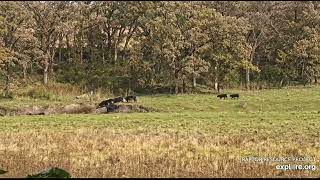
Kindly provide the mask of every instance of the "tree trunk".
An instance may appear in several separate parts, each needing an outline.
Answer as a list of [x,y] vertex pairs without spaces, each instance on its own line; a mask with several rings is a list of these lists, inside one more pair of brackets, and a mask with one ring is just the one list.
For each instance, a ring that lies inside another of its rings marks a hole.
[[23,63],[22,67],[23,65],[23,82],[27,82],[27,63]]
[[7,99],[9,97],[10,93],[10,79],[11,81],[10,74],[10,69],[8,64],[6,64],[6,74],[5,89],[4,95]]
[[282,88],[284,80],[284,78],[282,78],[279,84],[279,87]]
[[[83,41],[84,37],[83,39],[84,35],[83,30],[81,29],[80,44],[80,64],[84,63],[83,62],[83,45],[84,47],[83,43],[84,45]],[[83,20],[82,23],[81,28],[83,28]]]
[[175,72],[175,94],[178,94],[179,92],[179,75],[177,74],[179,74],[177,70]]
[[46,86],[48,83],[48,70],[44,69],[44,79],[43,80],[45,81],[43,81]]
[[315,75],[314,79],[314,83],[317,84],[318,83],[317,78]]
[[117,30],[119,31],[118,35],[119,36],[115,38],[114,45],[114,62],[116,62],[118,57],[118,42],[120,38],[120,34],[121,30]]
[[127,97],[128,96],[131,94],[131,78],[129,78],[128,89]]
[[44,64],[43,75],[43,81],[44,85],[47,85],[48,83],[48,75],[49,63],[49,59],[48,58],[50,57],[46,57]]
[[102,50],[102,61],[104,65],[105,62],[105,58],[104,47]]
[[193,75],[193,88],[196,88],[197,84],[196,80],[196,76],[194,72]]
[[114,53],[114,62],[118,61],[117,60],[117,53],[118,55],[117,46],[117,41],[115,42]]
[[218,91],[219,93],[219,77],[218,79],[219,75],[219,71],[218,66],[219,64],[217,60],[215,68],[215,74],[214,85],[214,89]]
[[[250,90],[250,70],[247,66],[246,71],[246,90]],[[254,59],[255,52],[257,47],[257,41],[253,46],[252,50],[250,54],[249,64],[250,63],[252,63]]]
[[107,52],[108,50],[107,59],[111,61],[111,57],[112,49],[111,51],[112,47],[112,42],[111,37],[112,39],[111,32],[110,28],[108,28],[108,34],[107,32],[108,40],[107,49],[108,47]]
[[121,27],[122,28],[118,29],[118,35],[115,39],[114,48],[114,62],[116,62],[118,57],[118,45],[121,40],[123,34],[125,30],[125,28]]
[[[54,60],[55,52],[56,54],[55,50],[53,50],[51,55],[49,54],[48,53],[49,58],[48,65],[48,69],[47,72],[48,70],[48,74],[52,79],[54,77],[53,72]],[[49,79],[49,77],[47,77],[47,82]]]
[[59,50],[58,57],[58,61],[61,62],[62,56],[62,47],[63,35],[60,35],[59,40]]
[[218,77],[216,74],[215,78],[214,87],[215,90],[218,90],[219,93],[219,85],[218,81]]
[[53,77],[53,71],[54,73],[53,69],[54,65],[54,61],[55,51],[53,51],[51,57],[50,55],[49,64],[49,68],[48,66],[49,70],[50,76]]
[[83,49],[81,45],[80,50],[80,64],[84,63],[83,62]]
[[59,57],[58,61],[61,62],[62,56],[62,48],[59,48],[59,55],[58,59]]
[[249,90],[250,88],[250,71],[247,67],[246,72],[246,90]]
[[186,87],[185,78],[183,78],[182,83],[182,93],[186,93]]
[[134,33],[138,27],[137,25],[136,25],[131,32],[129,29],[129,34],[126,39],[125,42],[124,48],[122,50],[122,59],[123,59],[128,45],[130,40],[134,34]]

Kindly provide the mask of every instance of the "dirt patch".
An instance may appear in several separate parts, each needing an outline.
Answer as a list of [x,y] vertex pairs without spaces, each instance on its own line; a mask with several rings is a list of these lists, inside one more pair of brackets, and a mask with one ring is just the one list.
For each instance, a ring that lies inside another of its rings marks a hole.
[[0,112],[4,115],[43,115],[64,114],[96,114],[117,113],[123,113],[144,112],[157,112],[157,110],[153,108],[147,107],[141,106],[143,105],[129,104],[121,104],[119,105],[113,104],[109,106],[101,108],[96,108],[96,106],[95,105],[85,104],[70,104],[65,106],[53,107],[29,106],[22,108],[18,110],[8,112],[8,110],[1,110],[4,112]]
[[93,105],[74,104],[73,104],[71,104],[69,105],[57,107],[48,107],[34,106],[30,106],[23,108],[16,113],[18,115],[41,115],[60,114],[86,114],[93,113],[95,110],[95,106]]

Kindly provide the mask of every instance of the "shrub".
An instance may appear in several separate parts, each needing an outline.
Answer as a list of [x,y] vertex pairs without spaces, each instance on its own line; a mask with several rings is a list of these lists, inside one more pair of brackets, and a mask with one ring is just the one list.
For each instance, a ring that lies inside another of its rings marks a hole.
[[71,178],[70,174],[66,171],[62,169],[55,167],[53,168],[52,168],[46,171],[41,172],[37,174],[32,175],[28,175],[27,178]]

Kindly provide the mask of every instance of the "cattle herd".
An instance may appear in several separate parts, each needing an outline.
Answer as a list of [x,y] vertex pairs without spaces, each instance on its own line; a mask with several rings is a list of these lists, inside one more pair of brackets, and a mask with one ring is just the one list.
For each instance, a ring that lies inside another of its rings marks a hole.
[[112,99],[108,99],[103,101],[99,103],[98,108],[103,108],[104,106],[107,110],[107,112],[110,112],[115,110],[119,108],[120,107],[115,104],[115,103],[124,102],[128,102],[132,101],[136,102],[137,101],[137,97],[135,96],[128,96],[124,98],[122,97],[117,97]]
[[[124,102],[128,102],[132,101],[137,102],[137,98],[138,97],[130,95],[132,96],[122,97],[117,97],[112,99],[108,99],[103,101],[99,103],[97,108],[103,108],[103,107],[107,108],[107,111],[110,112],[115,110],[119,108],[119,106],[115,105],[115,103]],[[216,96],[221,99],[225,99],[229,97],[228,96],[227,94],[220,94]],[[233,99],[239,99],[239,94],[230,94],[230,98]]]
[[[221,99],[223,99],[221,98],[226,99],[228,97],[227,94],[220,94],[216,96]],[[237,98],[238,99],[240,97],[239,94],[232,94],[231,93],[230,98],[233,99]]]

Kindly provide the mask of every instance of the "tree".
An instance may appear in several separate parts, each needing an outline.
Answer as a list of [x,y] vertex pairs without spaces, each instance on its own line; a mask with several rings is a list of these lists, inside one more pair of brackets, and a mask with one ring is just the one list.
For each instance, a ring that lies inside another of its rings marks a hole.
[[[178,93],[181,85],[182,76],[184,72],[188,72],[192,69],[191,73],[196,74],[195,66],[202,63],[196,63],[202,60],[197,56],[197,52],[208,43],[209,40],[205,32],[204,26],[199,26],[202,22],[199,14],[202,13],[200,6],[196,6],[194,10],[192,4],[188,3],[170,3],[168,4],[164,2],[160,6],[158,12],[154,12],[159,15],[153,20],[150,23],[148,35],[152,37],[153,47],[148,49],[153,49],[154,56],[157,57],[157,61],[161,59],[170,70],[169,74],[174,78],[175,93]],[[207,65],[204,61],[201,65],[205,66]]]
[[41,1],[37,2],[0,2],[0,24],[1,69],[6,81],[6,97],[9,93],[11,79],[16,78],[26,83],[28,78],[42,78],[43,84],[48,84],[48,80],[82,86],[91,90],[103,88],[112,93],[119,94],[127,94],[133,91],[140,92],[169,92],[182,93],[192,90],[198,90],[198,86],[212,87],[218,91],[222,88],[245,86],[249,91],[255,84],[281,87],[292,82],[305,85],[312,82],[317,82],[320,75],[319,60],[319,41],[320,7],[318,2],[280,2],[272,1],[254,2],[223,1],[201,2],[134,2],[84,1],[80,2],[70,1],[51,2]]
[[41,58],[42,58],[43,72],[43,83],[46,85],[48,82],[48,73],[50,69],[54,67],[54,57],[56,52],[58,39],[60,33],[65,21],[67,20],[68,10],[67,12],[68,3],[60,1],[61,2],[56,2],[52,1],[48,2],[44,2],[38,1],[40,2],[24,2],[25,5],[32,14],[33,15],[33,19],[35,23],[34,32],[35,30],[35,36],[38,40],[40,49],[42,53]]
[[24,53],[19,51],[18,47],[24,37],[29,36],[25,34],[27,34],[28,29],[24,28],[27,22],[29,17],[21,3],[17,2],[0,2],[0,10],[2,18],[2,25],[3,29],[0,37],[2,42],[0,47],[1,49],[1,68],[4,72],[2,73],[5,75],[6,79],[4,95],[5,97],[9,97],[10,91],[10,86],[12,74],[12,67],[18,63],[18,56],[22,56]]
[[317,25],[319,22],[319,14],[312,2],[302,2],[300,3],[294,2],[288,3],[281,3],[274,7],[271,18],[271,23],[270,25],[273,33],[268,40],[269,47],[271,47],[269,51],[276,60],[276,65],[282,70],[281,77],[280,86],[282,86],[285,79],[287,84],[291,81],[299,81],[305,85],[316,74],[318,67],[318,58],[319,56],[317,48],[319,29]]

